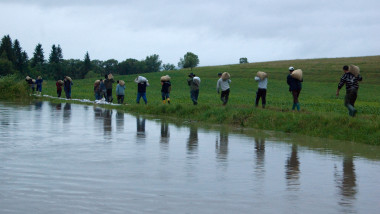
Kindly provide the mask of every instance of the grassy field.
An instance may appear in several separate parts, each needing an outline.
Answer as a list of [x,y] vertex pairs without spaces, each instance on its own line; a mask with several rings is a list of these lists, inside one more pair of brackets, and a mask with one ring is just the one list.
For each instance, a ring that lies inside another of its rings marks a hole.
[[[137,75],[123,76],[115,76],[115,80],[120,79],[126,82],[126,91],[125,102],[130,105],[115,107],[130,112],[141,114],[164,115],[194,121],[199,121],[215,123],[221,123],[261,129],[282,131],[327,138],[373,144],[380,144],[380,56],[300,60],[280,61],[204,67],[194,68],[193,72],[201,78],[201,84],[198,106],[193,106],[190,97],[189,88],[186,81],[190,69],[157,73],[142,74],[149,80],[150,85],[147,90],[148,105],[136,104],[136,98],[137,86],[133,81]],[[358,112],[356,118],[351,118],[343,104],[345,92],[345,88],[342,89],[340,97],[336,99],[335,92],[342,73],[342,67],[347,64],[354,64],[360,67],[363,80],[360,84],[358,99],[356,105]],[[291,112],[292,102],[292,97],[288,90],[286,82],[289,66],[302,69],[304,74],[303,88],[299,99],[301,104],[301,112]],[[268,72],[267,109],[254,108],[254,101],[257,88],[257,84],[253,78],[258,70]],[[232,81],[230,99],[226,107],[223,107],[216,91],[217,72],[230,72]],[[87,99],[94,100],[93,89],[94,78],[90,79],[74,80],[72,91],[72,98]],[[163,105],[161,99],[161,92],[160,77],[167,74],[172,77],[171,105]],[[43,94],[56,96],[55,81],[45,80],[43,88]],[[114,94],[114,103],[117,98]]]

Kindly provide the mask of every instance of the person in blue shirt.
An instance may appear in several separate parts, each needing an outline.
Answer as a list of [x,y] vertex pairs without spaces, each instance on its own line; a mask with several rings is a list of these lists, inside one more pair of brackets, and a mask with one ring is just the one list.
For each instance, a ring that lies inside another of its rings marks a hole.
[[41,95],[42,87],[43,80],[41,76],[38,76],[37,80],[36,81],[36,86],[37,86],[36,88],[37,90],[36,89],[37,95]]
[[121,80],[117,80],[116,92],[118,104],[123,104],[124,100],[125,92],[125,82]]

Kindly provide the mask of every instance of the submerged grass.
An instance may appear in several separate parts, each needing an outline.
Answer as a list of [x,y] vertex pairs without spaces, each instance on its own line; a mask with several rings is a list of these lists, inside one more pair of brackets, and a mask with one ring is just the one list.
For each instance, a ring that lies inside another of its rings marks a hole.
[[[380,56],[365,57],[281,61],[206,67],[197,68],[192,71],[202,78],[198,106],[193,106],[190,97],[189,89],[186,80],[189,70],[171,71],[166,72],[143,74],[149,79],[150,85],[147,90],[148,105],[135,103],[137,87],[133,80],[137,75],[115,76],[115,80],[121,79],[126,82],[126,93],[125,100],[129,105],[111,107],[138,114],[145,114],[166,116],[184,119],[184,120],[223,124],[269,130],[273,130],[325,138],[357,142],[376,145],[380,145]],[[336,88],[342,73],[342,67],[347,64],[355,64],[361,68],[363,81],[360,85],[358,99],[355,105],[358,111],[357,117],[353,118],[348,116],[347,110],[343,104],[345,90],[342,89],[340,98],[335,97]],[[301,112],[291,112],[292,98],[286,83],[287,69],[290,66],[304,70],[304,79],[303,88],[300,96]],[[267,72],[269,76],[267,95],[267,109],[253,107],[257,85],[253,79],[258,70]],[[232,81],[230,99],[228,105],[223,107],[216,91],[217,72],[230,72]],[[73,98],[94,100],[93,85],[95,78],[80,80],[74,80],[72,91]],[[169,74],[172,78],[171,104],[162,104],[161,97],[160,77]],[[56,89],[54,81],[44,81],[43,94],[56,95]]]

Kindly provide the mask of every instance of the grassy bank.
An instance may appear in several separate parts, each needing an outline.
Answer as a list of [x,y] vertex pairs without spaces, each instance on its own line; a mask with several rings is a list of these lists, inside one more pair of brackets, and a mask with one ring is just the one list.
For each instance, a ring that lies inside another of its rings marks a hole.
[[30,98],[29,93],[29,88],[27,84],[24,80],[20,80],[14,75],[7,75],[9,76],[0,77],[0,99],[28,99]]
[[[128,105],[115,107],[131,112],[141,114],[164,115],[188,120],[230,124],[240,126],[295,133],[312,136],[371,144],[380,144],[380,56],[365,57],[324,59],[299,60],[268,62],[232,65],[203,67],[192,69],[202,79],[198,106],[193,106],[189,96],[189,89],[186,82],[187,74],[191,71],[185,70],[145,74],[143,75],[149,79],[150,85],[147,90],[148,105],[135,105],[137,86],[133,81],[136,75],[126,76],[115,76],[115,79],[121,79],[126,81],[126,94],[125,101]],[[353,118],[349,117],[346,109],[343,104],[345,90],[342,90],[340,98],[335,97],[336,88],[342,73],[342,67],[346,64],[355,64],[361,68],[363,81],[360,86],[356,107],[358,111],[357,117]],[[290,66],[304,70],[304,79],[303,88],[300,96],[301,112],[291,112],[292,98],[286,83],[287,69]],[[257,85],[253,78],[258,70],[267,72],[269,76],[267,95],[267,109],[254,108],[254,102]],[[230,72],[232,81],[230,99],[226,107],[221,106],[221,102],[215,88],[217,79],[217,72]],[[87,99],[94,100],[93,91],[93,85],[95,78],[75,81],[72,89],[72,98]],[[171,105],[162,105],[160,89],[160,77],[167,74],[172,77]],[[55,81],[44,81],[43,93],[55,96],[56,92]]]

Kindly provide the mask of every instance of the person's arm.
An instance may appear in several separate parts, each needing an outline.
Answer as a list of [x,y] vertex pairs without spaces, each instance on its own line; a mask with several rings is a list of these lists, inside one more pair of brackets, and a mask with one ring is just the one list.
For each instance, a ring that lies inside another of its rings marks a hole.
[[357,78],[358,81],[362,81],[362,76],[359,74]]
[[220,78],[217,82],[217,86],[216,87],[217,93],[220,93],[220,86],[221,80]]
[[339,96],[339,92],[342,87],[344,86],[345,82],[345,76],[344,74],[341,78],[340,82],[339,82],[337,91],[336,92],[336,96],[338,97]]
[[254,77],[255,81],[260,81],[260,78],[256,76],[255,75],[255,79]]

